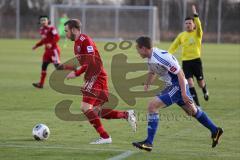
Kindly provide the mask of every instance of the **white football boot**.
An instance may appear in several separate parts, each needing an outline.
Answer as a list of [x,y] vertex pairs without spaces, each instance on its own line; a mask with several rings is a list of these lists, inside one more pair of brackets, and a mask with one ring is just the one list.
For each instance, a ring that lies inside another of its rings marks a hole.
[[127,120],[132,128],[132,129],[135,133],[137,129],[137,122],[134,110],[130,110],[126,111],[128,112],[128,119]]
[[89,144],[111,144],[112,142],[112,138],[110,137],[105,139],[101,137],[95,141],[94,141]]

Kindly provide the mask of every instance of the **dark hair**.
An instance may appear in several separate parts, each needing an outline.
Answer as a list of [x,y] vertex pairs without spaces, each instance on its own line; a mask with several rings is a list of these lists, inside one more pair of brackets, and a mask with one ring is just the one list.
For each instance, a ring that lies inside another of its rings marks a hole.
[[138,38],[137,37],[136,42],[139,48],[146,47],[147,49],[151,49],[152,47],[152,42],[150,37],[144,36],[142,36]]
[[64,26],[68,25],[69,29],[75,28],[79,30],[80,30],[81,26],[81,24],[80,20],[76,19],[72,19],[68,20],[68,21],[64,23]]
[[39,17],[39,22],[40,24],[40,20],[43,18],[47,18],[48,22],[49,25],[51,22],[49,19],[50,18],[46,15],[42,15],[40,16]]
[[194,21],[194,18],[191,16],[189,16],[185,18],[185,22],[186,20],[190,20]]

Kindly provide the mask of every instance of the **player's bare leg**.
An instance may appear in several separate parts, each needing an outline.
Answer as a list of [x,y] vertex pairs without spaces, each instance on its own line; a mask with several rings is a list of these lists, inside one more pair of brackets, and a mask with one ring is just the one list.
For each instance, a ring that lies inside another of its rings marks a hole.
[[154,137],[158,127],[159,116],[158,113],[159,108],[162,108],[166,106],[158,97],[156,97],[152,100],[151,100],[148,106],[148,135],[146,139],[142,141],[138,142],[134,142],[131,144],[137,148],[151,152],[150,151],[152,150]]
[[137,120],[134,110],[121,111],[119,110],[114,110],[110,108],[106,108],[102,106],[98,106],[93,108],[97,108],[95,110],[101,118],[108,119],[126,119],[130,125],[133,131],[136,132],[137,126]]
[[82,102],[81,107],[82,112],[84,113],[90,123],[95,129],[99,134],[100,136],[100,138],[95,141],[94,141],[89,144],[107,144],[112,143],[112,139],[111,138],[105,130],[101,122],[99,117],[95,112],[92,105],[84,102]]
[[201,89],[202,87],[202,93],[203,91],[205,101],[208,101],[209,99],[209,93],[207,89],[206,83],[205,82],[203,78],[202,80],[198,80],[198,84]]
[[212,144],[212,148],[216,147],[216,146],[218,143],[220,137],[223,133],[223,129],[219,127],[217,127],[207,115],[207,114],[198,107],[196,107],[194,103],[190,104],[187,104],[183,106],[182,107],[186,113],[190,116],[192,116],[196,118],[200,123],[211,131]]

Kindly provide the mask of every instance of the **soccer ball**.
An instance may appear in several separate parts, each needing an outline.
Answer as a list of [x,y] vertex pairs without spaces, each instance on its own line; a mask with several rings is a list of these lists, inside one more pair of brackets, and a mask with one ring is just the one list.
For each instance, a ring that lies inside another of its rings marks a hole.
[[33,134],[34,139],[40,141],[40,140],[44,140],[48,139],[48,138],[50,135],[50,131],[48,127],[44,124],[38,124],[36,125],[35,125],[32,131],[32,136]]

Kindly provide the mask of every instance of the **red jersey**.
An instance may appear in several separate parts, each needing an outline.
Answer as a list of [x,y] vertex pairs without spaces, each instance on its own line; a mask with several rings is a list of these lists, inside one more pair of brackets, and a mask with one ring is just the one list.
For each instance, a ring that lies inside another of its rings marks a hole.
[[95,44],[92,39],[88,36],[84,34],[80,34],[79,38],[76,40],[75,41],[74,48],[74,52],[75,54],[78,58],[78,60],[81,66],[81,69],[77,71],[76,70],[76,75],[80,75],[83,72],[85,72],[85,76],[84,77],[85,81],[89,81],[90,80],[92,81],[101,80],[99,81],[108,79],[107,78],[107,74],[104,69],[103,66],[101,58],[98,50]]
[[[53,26],[44,26],[40,28],[39,32],[42,38],[36,45],[36,47],[38,47],[44,45],[45,45],[45,50],[52,50],[58,48],[59,48],[57,44],[57,43],[60,39],[60,37],[57,32],[56,28]],[[51,48],[47,48],[46,44],[51,44],[52,46]]]

